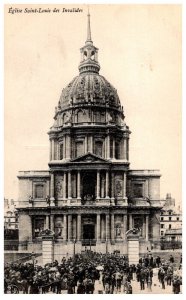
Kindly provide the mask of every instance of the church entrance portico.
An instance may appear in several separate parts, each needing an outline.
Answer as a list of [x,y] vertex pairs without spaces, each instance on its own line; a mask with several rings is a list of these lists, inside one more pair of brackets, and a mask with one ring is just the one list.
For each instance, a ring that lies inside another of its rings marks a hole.
[[96,233],[95,235],[96,229],[96,216],[94,215],[88,215],[86,216],[82,216],[82,244],[83,246],[90,245],[90,244],[95,245],[96,241]]

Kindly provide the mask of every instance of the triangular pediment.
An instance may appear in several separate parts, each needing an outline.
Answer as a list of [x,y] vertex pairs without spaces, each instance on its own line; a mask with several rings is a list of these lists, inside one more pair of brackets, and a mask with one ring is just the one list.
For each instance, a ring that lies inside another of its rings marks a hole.
[[87,153],[87,154],[80,156],[70,161],[73,162],[86,162],[90,163],[101,162],[99,163],[103,162],[101,163],[106,162],[108,162],[108,160],[102,158],[96,155],[91,153]]

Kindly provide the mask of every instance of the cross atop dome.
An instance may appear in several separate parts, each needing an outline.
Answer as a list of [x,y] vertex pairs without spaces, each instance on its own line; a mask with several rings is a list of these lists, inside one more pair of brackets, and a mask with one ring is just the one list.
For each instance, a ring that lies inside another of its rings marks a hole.
[[100,67],[99,63],[98,62],[98,48],[96,48],[93,44],[91,37],[90,15],[89,10],[88,9],[87,22],[87,38],[85,44],[82,48],[80,48],[81,57],[81,61],[79,67],[80,74],[85,73],[99,73]]

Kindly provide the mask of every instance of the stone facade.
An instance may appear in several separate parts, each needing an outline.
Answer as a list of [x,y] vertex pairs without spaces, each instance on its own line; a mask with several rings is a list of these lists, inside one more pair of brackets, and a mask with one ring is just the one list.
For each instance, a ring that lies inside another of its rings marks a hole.
[[[180,209],[176,209],[175,204],[175,199],[171,197],[171,194],[167,194],[166,197],[165,203],[161,211],[160,216],[160,236],[163,237],[168,235],[170,237],[166,239],[168,239],[174,241],[181,241],[182,239],[182,213]],[[172,233],[172,237],[171,235]]]
[[64,88],[55,111],[54,122],[48,133],[50,142],[50,158],[48,171],[33,171],[19,172],[20,194],[19,198],[20,228],[28,228],[24,233],[24,229],[20,229],[20,243],[27,240],[30,248],[39,252],[40,232],[48,228],[54,232],[54,258],[59,259],[65,255],[71,255],[75,252],[80,252],[89,247],[93,250],[103,252],[119,251],[123,254],[127,254],[127,243],[126,232],[134,227],[139,230],[139,249],[141,253],[145,252],[154,242],[158,242],[160,229],[159,217],[161,205],[160,200],[160,174],[158,170],[129,170],[129,143],[130,131],[125,122],[124,110],[121,104],[116,90],[103,76],[99,75],[100,66],[98,62],[98,49],[93,45],[90,32],[90,22],[88,22],[88,34],[84,47],[80,48],[81,60],[79,67],[80,74],[73,79],[66,88]]

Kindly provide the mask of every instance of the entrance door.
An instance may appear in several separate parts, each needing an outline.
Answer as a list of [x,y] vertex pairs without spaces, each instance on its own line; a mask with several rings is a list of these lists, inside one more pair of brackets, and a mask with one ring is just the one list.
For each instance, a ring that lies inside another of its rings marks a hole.
[[87,224],[83,226],[83,239],[86,240],[91,240],[95,239],[95,225],[89,224]]
[[96,179],[96,174],[88,172],[86,172],[83,177],[83,193],[82,198],[84,202],[90,202],[95,200],[95,195]]

